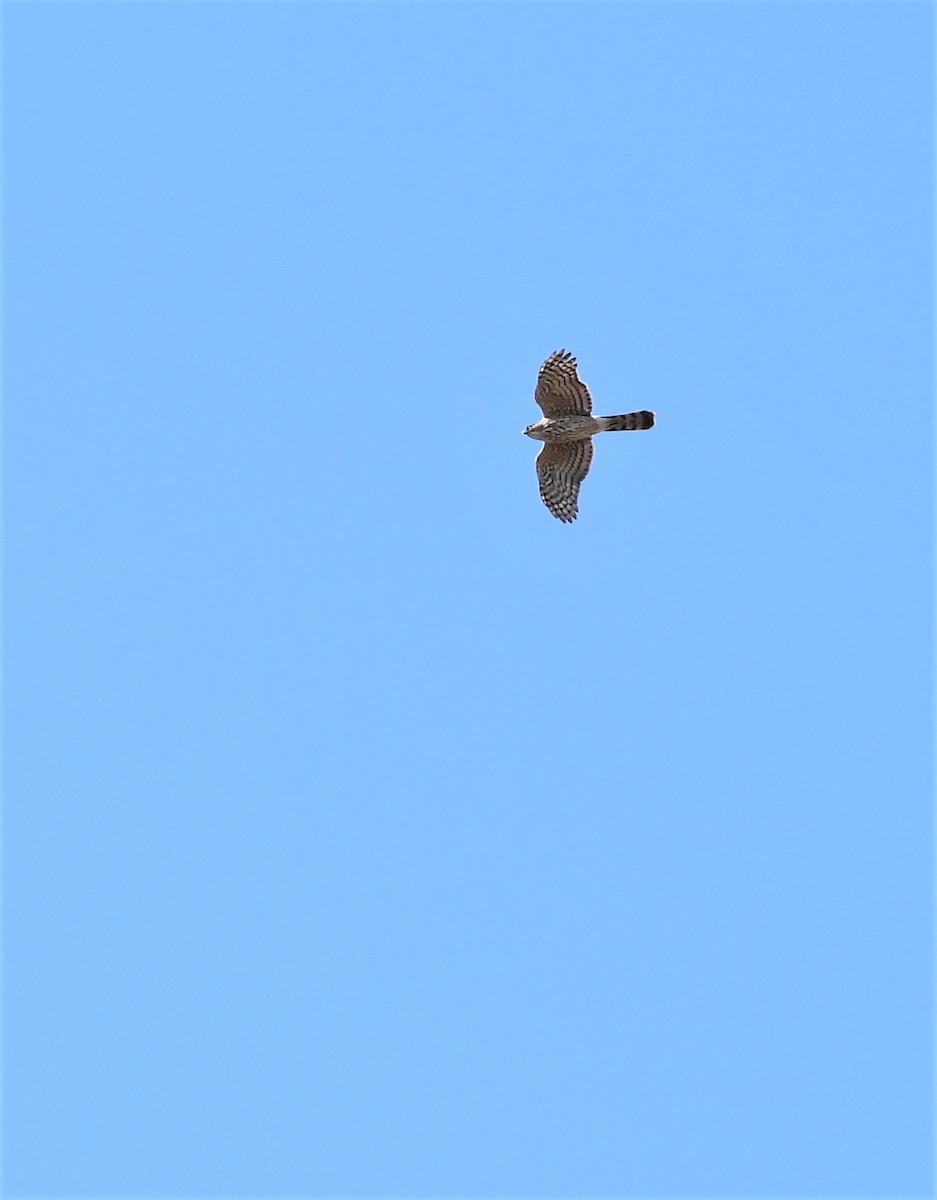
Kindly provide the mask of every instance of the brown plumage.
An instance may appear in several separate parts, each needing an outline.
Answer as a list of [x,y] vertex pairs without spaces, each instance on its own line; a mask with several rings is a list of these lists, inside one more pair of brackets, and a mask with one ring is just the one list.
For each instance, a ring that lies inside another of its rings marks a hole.
[[642,430],[651,428],[655,422],[655,413],[646,410],[607,417],[592,416],[592,400],[587,387],[578,377],[576,359],[565,350],[552,353],[541,366],[534,398],[544,414],[543,418],[524,430],[524,434],[545,443],[536,463],[541,498],[551,513],[561,521],[570,522],[577,517],[579,488],[591,465],[593,452],[591,437],[601,431]]

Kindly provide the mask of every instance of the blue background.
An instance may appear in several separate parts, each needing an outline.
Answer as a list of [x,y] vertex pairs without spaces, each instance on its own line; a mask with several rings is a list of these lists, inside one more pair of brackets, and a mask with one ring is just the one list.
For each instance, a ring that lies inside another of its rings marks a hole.
[[[931,1188],[931,909],[932,7],[924,4],[321,5],[7,4],[5,19],[6,500],[5,1191],[21,1196],[909,1196]],[[560,346],[576,353],[599,412],[656,409],[652,433],[600,437],[577,525],[559,525],[539,503],[527,425],[538,363]]]

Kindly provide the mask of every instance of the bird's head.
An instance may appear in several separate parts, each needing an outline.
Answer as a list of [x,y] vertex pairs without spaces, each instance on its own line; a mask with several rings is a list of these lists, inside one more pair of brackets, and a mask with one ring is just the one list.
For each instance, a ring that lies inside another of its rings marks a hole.
[[536,440],[542,440],[541,431],[541,423],[537,422],[526,427],[523,432],[525,436],[531,437]]

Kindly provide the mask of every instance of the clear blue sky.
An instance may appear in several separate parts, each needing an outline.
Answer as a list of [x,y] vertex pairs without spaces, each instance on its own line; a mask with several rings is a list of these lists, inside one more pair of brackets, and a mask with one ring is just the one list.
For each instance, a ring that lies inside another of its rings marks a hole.
[[[887,1197],[925,1195],[932,1184],[931,884],[932,8],[924,3],[410,4],[7,4],[5,15],[6,878],[5,1015],[6,1195],[24,1197]],[[538,363],[560,346],[575,352],[601,412],[656,409],[653,432],[601,437],[577,524],[562,526],[539,503],[527,425]]]

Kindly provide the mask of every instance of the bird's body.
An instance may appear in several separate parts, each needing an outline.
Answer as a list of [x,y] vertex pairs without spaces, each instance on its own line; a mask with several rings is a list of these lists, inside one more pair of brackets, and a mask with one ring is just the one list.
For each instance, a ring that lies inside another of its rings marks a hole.
[[553,418],[544,418],[527,428],[525,434],[536,440],[547,442],[570,442],[588,438],[599,432],[623,429],[642,429],[651,427],[653,420],[647,421],[648,417],[653,418],[653,414],[645,412],[626,414],[610,417],[575,415]]
[[526,435],[545,444],[536,461],[541,498],[551,513],[561,521],[570,522],[577,517],[579,488],[591,465],[593,451],[591,439],[598,432],[621,430],[643,430],[653,427],[655,414],[646,410],[606,417],[592,415],[592,400],[586,385],[579,379],[575,358],[566,351],[556,351],[541,365],[534,397],[545,417],[523,430]]

